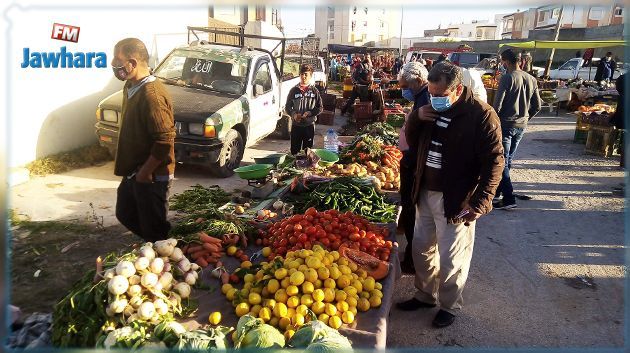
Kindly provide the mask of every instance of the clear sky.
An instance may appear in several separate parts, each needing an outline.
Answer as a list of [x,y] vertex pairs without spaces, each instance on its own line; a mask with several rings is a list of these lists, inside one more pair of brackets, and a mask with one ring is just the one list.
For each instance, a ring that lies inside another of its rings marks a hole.
[[[405,6],[403,9],[403,37],[413,37],[422,36],[425,29],[435,29],[441,24],[443,29],[451,23],[469,22],[475,20],[493,19],[495,14],[509,13],[527,9],[528,5],[517,6],[512,3],[510,6],[502,6],[492,5],[484,7],[481,5],[470,5],[470,7],[459,5],[442,6],[434,5],[430,6],[422,5],[417,5]],[[314,32],[315,10],[313,6],[307,7],[283,7],[281,9],[281,16],[286,35],[306,35]]]

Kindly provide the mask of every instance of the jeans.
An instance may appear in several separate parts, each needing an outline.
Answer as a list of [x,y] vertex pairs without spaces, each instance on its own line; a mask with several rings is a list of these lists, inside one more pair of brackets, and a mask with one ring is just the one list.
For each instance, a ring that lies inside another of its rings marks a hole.
[[510,177],[511,164],[518,146],[525,132],[525,128],[502,128],[502,142],[504,150],[505,164],[502,176],[502,179],[497,190],[497,195],[502,193],[504,204],[510,204],[515,202],[515,198],[513,194],[513,188]]

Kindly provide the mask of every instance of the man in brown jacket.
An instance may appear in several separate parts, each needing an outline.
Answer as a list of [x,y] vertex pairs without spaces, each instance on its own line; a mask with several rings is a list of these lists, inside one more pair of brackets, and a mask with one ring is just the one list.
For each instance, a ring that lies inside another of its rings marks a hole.
[[114,172],[118,176],[122,176],[122,180],[117,192],[116,215],[119,221],[127,228],[147,241],[166,239],[171,226],[167,220],[168,204],[168,195],[175,168],[174,147],[175,132],[173,110],[170,97],[163,84],[151,75],[148,63],[148,52],[143,42],[134,38],[127,38],[117,43],[114,49],[114,57],[111,63],[114,74],[119,80],[126,81],[123,90],[122,118]]
[[413,243],[414,264],[416,272],[415,285],[418,291],[413,299],[397,304],[398,308],[406,311],[435,307],[439,300],[440,308],[432,323],[435,327],[444,327],[453,323],[456,311],[462,308],[462,293],[467,277],[472,256],[476,219],[492,210],[492,198],[501,179],[504,162],[500,123],[495,111],[486,103],[474,98],[472,92],[462,84],[462,70],[448,61],[434,65],[428,76],[428,88],[432,102],[412,112],[406,123],[406,136],[410,149],[418,149],[418,158],[412,196],[417,209]]

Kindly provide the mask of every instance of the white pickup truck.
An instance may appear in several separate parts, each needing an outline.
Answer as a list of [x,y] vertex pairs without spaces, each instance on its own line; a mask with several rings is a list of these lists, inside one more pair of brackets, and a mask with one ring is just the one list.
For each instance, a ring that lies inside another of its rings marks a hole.
[[[154,70],[154,75],[165,84],[172,98],[176,130],[175,153],[177,162],[207,165],[218,178],[231,176],[242,160],[245,148],[254,144],[278,128],[285,139],[290,137],[291,119],[283,113],[288,91],[299,82],[299,65],[308,59],[302,55],[297,56],[301,61],[285,58],[284,53],[277,54],[264,49],[212,43],[198,40],[174,49]],[[119,128],[121,122],[122,90],[100,101],[97,112],[96,134],[101,145],[107,147],[114,156],[117,149]],[[208,28],[189,27],[189,32],[195,33],[214,31]],[[326,84],[326,74],[317,76],[324,88]],[[232,33],[249,38],[272,38]],[[311,57],[307,62],[318,62],[321,58]],[[282,44],[286,38],[274,38]],[[220,34],[231,35],[220,31],[215,31]]]
[[[594,80],[600,60],[599,58],[592,58],[590,65],[583,66],[584,62],[583,58],[572,58],[557,68],[549,71],[549,77],[552,79],[558,79],[569,80],[577,78],[585,80]],[[623,67],[623,63],[618,62],[617,67],[613,75],[613,79],[615,79],[627,70]]]

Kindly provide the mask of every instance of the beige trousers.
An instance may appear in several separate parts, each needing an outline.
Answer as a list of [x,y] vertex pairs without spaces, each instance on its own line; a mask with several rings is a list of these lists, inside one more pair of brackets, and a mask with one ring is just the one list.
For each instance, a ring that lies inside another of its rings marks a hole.
[[442,192],[422,190],[420,194],[420,199],[416,207],[416,216],[412,246],[414,263],[416,273],[415,284],[417,291],[415,298],[426,303],[440,304],[441,309],[453,313],[461,308],[463,304],[462,292],[468,275],[473,250],[475,229],[475,222],[470,222],[468,227],[464,223],[458,224],[448,224],[444,214],[444,201]]

